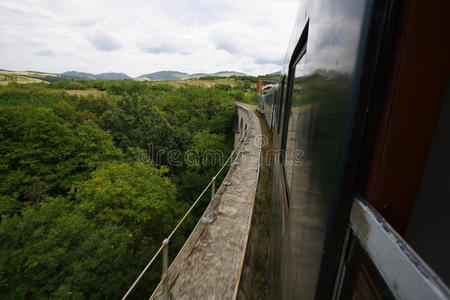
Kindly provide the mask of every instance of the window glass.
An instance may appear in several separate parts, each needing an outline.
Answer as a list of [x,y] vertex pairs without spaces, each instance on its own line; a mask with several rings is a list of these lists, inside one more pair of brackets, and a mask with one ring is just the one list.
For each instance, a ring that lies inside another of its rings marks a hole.
[[307,105],[303,105],[304,99],[304,84],[302,75],[304,66],[302,59],[300,59],[291,71],[293,78],[291,85],[291,90],[290,107],[288,115],[288,120],[286,136],[286,144],[285,165],[286,179],[289,191],[291,190],[294,165],[300,165],[303,167],[307,167],[305,164],[305,159],[309,152],[306,148],[310,143],[314,116],[313,115],[313,110]]
[[277,130],[279,135],[280,133],[280,131],[282,123],[281,124],[282,116],[282,109],[284,108],[283,101],[286,101],[285,93],[286,89],[285,84],[286,86],[286,77],[284,76],[281,82],[281,87],[280,85],[281,90],[279,94],[278,105],[278,119]]

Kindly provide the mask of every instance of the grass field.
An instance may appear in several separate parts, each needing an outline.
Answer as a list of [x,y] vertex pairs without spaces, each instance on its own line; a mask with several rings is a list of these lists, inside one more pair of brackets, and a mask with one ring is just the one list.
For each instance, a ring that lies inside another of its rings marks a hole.
[[84,96],[91,95],[98,96],[102,95],[106,93],[106,91],[102,91],[94,89],[87,89],[85,90],[65,90],[66,93],[70,95],[75,95]]
[[59,76],[57,74],[45,73],[36,72],[28,71],[0,71],[0,85],[5,85],[9,83],[10,82],[17,82],[23,84],[32,83],[47,82],[38,78],[53,77]]
[[161,81],[161,83],[165,83],[173,85],[177,87],[187,86],[190,85],[194,85],[202,87],[211,87],[217,84],[227,84],[233,86],[236,84],[235,80],[230,78],[223,78],[225,79],[207,80],[193,80],[187,79],[189,80],[175,81]]
[[14,74],[15,75],[5,74],[5,72],[0,72],[0,85],[6,85],[9,83],[14,81],[20,83],[36,83],[43,82],[45,81],[35,78],[33,78],[22,75]]
[[[227,84],[233,87],[237,84],[236,80],[232,78],[222,78],[224,79],[206,80],[193,80],[187,79],[189,80],[175,81],[160,81],[161,83],[165,83],[173,85],[177,87],[192,85],[203,87],[211,87],[218,84]],[[256,83],[251,85],[253,88],[256,87]]]

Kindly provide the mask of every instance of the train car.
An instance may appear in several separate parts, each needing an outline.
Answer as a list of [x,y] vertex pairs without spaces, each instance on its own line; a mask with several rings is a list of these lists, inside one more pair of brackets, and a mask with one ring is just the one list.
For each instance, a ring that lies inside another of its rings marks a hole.
[[274,125],[274,119],[276,115],[276,105],[275,100],[277,99],[279,88],[279,84],[269,84],[264,87],[259,96],[259,102],[258,109],[264,116],[268,124],[270,130],[272,130]]
[[389,1],[353,0],[313,0],[301,2],[274,102],[264,99],[263,111],[273,130],[273,152],[277,153],[273,163],[273,214],[270,237],[270,299],[449,299],[450,269],[450,217],[450,125],[449,72],[450,68],[449,21],[450,2],[433,2],[422,0]]

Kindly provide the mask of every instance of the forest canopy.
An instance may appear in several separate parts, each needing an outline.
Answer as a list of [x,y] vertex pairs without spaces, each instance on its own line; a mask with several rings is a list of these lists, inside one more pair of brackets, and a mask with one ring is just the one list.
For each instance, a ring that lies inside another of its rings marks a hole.
[[[108,81],[94,80],[22,85],[14,83],[0,87],[0,291],[3,299],[19,299],[24,298],[119,299],[159,246],[163,239],[221,165],[222,161],[201,161],[204,151],[218,151],[226,157],[233,147],[232,121],[235,110],[234,102],[242,91],[216,87],[206,88],[191,86],[177,88],[167,84],[130,81]],[[137,298],[148,297],[150,285],[158,281],[159,272],[151,272],[132,296]],[[70,90],[104,91],[93,95],[73,95]],[[197,154],[200,158],[193,163],[182,159],[187,152]],[[196,221],[191,219],[181,233],[185,236]],[[175,247],[181,246],[183,236],[174,238]]]

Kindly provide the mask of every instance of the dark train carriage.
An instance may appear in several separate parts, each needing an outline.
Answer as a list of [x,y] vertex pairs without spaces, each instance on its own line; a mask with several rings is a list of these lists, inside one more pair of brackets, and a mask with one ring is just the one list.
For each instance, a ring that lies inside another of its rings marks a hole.
[[269,128],[273,129],[274,124],[274,119],[276,115],[276,105],[275,100],[277,99],[278,93],[279,87],[278,89],[278,84],[272,84],[265,86],[259,96],[259,107],[258,105],[259,110],[264,116],[267,121]]
[[450,4],[446,1],[438,3],[421,0],[393,1],[345,0],[313,0],[301,2],[274,103],[264,102],[264,112],[273,132],[273,147],[278,154],[273,165],[273,211],[270,252],[271,299],[372,299],[389,298],[412,299],[449,299],[450,269],[450,219],[447,215],[450,211],[450,142],[449,55]]

